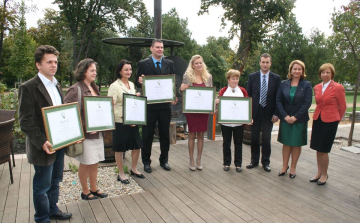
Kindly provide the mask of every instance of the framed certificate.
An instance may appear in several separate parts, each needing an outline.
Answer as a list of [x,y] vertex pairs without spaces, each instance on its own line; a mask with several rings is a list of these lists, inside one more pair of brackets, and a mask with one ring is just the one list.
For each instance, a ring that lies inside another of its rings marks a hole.
[[147,98],[142,96],[138,96],[130,94],[125,94],[124,92],[123,97],[123,124],[126,125],[146,125],[147,123]]
[[144,76],[143,79],[142,89],[143,95],[147,97],[147,102],[148,104],[159,103],[170,102],[175,101],[176,97],[175,88],[175,75],[151,75],[147,76]]
[[42,113],[47,139],[53,146],[51,149],[51,151],[57,150],[73,144],[81,140],[85,140],[84,136],[78,103],[77,102],[73,103],[65,104],[63,105],[46,107],[42,108]]
[[252,98],[250,97],[219,97],[218,112],[218,123],[227,124],[250,124],[252,120]]
[[111,130],[115,129],[114,109],[113,104],[113,98],[104,96],[84,96],[84,104],[85,120],[85,124],[86,132],[100,131]]
[[183,93],[183,97],[182,112],[185,113],[203,113],[207,114],[214,113],[215,109],[215,100],[216,88],[214,87],[193,87],[191,86],[181,93]]

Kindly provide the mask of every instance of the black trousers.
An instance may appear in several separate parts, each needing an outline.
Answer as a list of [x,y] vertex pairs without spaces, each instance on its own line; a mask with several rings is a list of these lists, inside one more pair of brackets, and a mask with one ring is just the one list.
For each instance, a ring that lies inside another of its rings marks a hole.
[[262,154],[261,161],[262,165],[269,165],[270,163],[271,147],[271,133],[273,126],[271,119],[266,117],[266,108],[259,106],[258,113],[256,117],[253,121],[253,124],[251,128],[251,162],[255,165],[259,164],[260,152],[260,132],[262,129],[262,151],[261,149]]
[[234,153],[234,165],[237,167],[241,167],[242,163],[242,151],[243,133],[244,131],[243,126],[231,127],[221,125],[221,129],[223,138],[223,165],[226,166],[230,166],[231,164],[231,143],[232,135],[234,138],[234,148],[235,146]]
[[164,164],[168,162],[168,155],[170,144],[169,130],[171,118],[171,108],[163,108],[159,109],[147,109],[147,125],[142,127],[142,138],[143,142],[142,157],[142,161],[144,165],[150,165],[151,161],[150,157],[151,157],[152,144],[155,130],[156,126],[156,122],[158,122],[159,135],[160,147],[161,153],[159,158],[160,164]]

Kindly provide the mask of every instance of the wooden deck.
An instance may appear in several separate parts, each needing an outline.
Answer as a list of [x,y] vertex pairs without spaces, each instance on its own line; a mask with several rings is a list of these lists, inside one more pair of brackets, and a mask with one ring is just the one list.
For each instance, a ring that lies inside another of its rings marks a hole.
[[[245,168],[250,159],[250,147],[244,144],[243,153],[243,171],[238,174],[232,165],[229,172],[222,171],[222,140],[205,142],[203,158],[203,171],[189,171],[188,151],[186,143],[171,145],[169,163],[173,169],[169,172],[165,171],[158,164],[159,146],[153,146],[153,172],[149,174],[145,173],[146,179],[136,179],[146,192],[136,194],[103,199],[94,201],[84,201],[63,206],[62,210],[72,212],[74,216],[68,221],[56,221],[60,222],[97,222],[101,223],[110,222],[197,222],[295,222],[360,222],[360,156],[340,150],[332,151],[330,155],[329,178],[328,183],[324,186],[318,186],[308,180],[316,174],[316,164],[315,153],[308,146],[304,147],[298,164],[297,175],[296,179],[290,179],[287,175],[283,177],[276,176],[282,165],[281,145],[276,140],[276,133],[273,138],[271,161],[272,172],[268,173],[263,170],[261,166],[250,171]],[[15,183],[10,185],[8,165],[0,165],[0,222],[6,223],[17,222],[15,223],[33,222],[32,183],[33,167],[27,163],[27,159],[16,159],[16,166],[13,170]],[[350,126],[338,128],[338,136],[347,137]],[[354,139],[360,140],[360,127],[356,127]],[[128,154],[126,159],[131,158]]]

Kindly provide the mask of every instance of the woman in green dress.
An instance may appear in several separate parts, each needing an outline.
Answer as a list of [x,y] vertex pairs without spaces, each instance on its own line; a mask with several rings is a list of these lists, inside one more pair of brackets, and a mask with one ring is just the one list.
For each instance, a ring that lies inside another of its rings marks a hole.
[[296,177],[296,167],[301,151],[301,146],[307,145],[307,124],[309,119],[308,110],[312,102],[312,90],[310,82],[304,80],[306,76],[305,71],[305,64],[299,60],[293,60],[289,66],[289,72],[287,76],[288,80],[283,80],[277,92],[276,103],[280,116],[280,126],[278,138],[278,141],[283,144],[283,165],[281,170],[277,176],[284,176],[289,167],[289,162],[290,154],[292,159],[289,176],[292,179]]

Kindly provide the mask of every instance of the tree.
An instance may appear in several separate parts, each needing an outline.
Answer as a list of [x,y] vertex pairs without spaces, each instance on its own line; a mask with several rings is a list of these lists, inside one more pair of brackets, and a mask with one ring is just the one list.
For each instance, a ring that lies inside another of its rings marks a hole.
[[267,34],[272,28],[273,24],[281,21],[287,18],[294,5],[295,0],[260,0],[256,1],[250,0],[201,0],[201,8],[199,14],[208,13],[209,7],[215,5],[221,5],[225,11],[221,19],[224,28],[228,19],[232,24],[229,32],[231,40],[236,35],[239,39],[239,46],[233,64],[234,69],[238,69],[241,73],[243,71],[249,56],[256,48],[258,44],[263,41]]
[[88,53],[91,47],[91,43],[94,32],[98,29],[105,28],[115,31],[117,26],[119,32],[124,32],[126,27],[125,20],[131,18],[137,18],[146,9],[141,0],[117,0],[109,1],[87,0],[54,0],[55,3],[59,4],[60,13],[66,20],[67,25],[73,39],[73,69],[81,58],[88,57]]
[[3,4],[0,7],[0,60],[2,59],[2,55],[3,43],[5,35],[5,32],[10,29],[10,27],[15,25],[17,17],[15,7],[14,5],[10,5],[9,2],[11,0],[3,0]]
[[208,70],[212,74],[213,80],[213,84],[218,90],[222,87],[227,84],[225,76],[225,73],[231,68],[232,64],[227,62],[234,54],[229,45],[229,39],[225,37],[216,38],[212,36],[207,38],[207,44],[199,48],[199,53],[203,58]]
[[334,33],[333,36],[336,49],[339,51],[342,58],[337,59],[345,59],[350,56],[353,57],[357,64],[352,64],[358,67],[357,74],[355,90],[354,94],[353,111],[352,113],[353,117],[350,130],[349,137],[348,145],[351,146],[354,129],[356,106],[357,94],[359,86],[360,80],[360,1],[356,0],[357,1],[351,1],[348,6],[342,6],[342,10],[337,11],[332,14],[332,24]]
[[17,77],[21,83],[23,78],[27,79],[31,77],[35,74],[36,70],[35,69],[33,55],[35,51],[36,42],[32,38],[32,37],[27,34],[25,17],[25,13],[26,7],[24,1],[22,1],[20,8],[21,17],[20,18],[18,31],[16,31],[14,38],[14,44],[11,48],[11,56],[9,60],[9,64],[12,75]]

